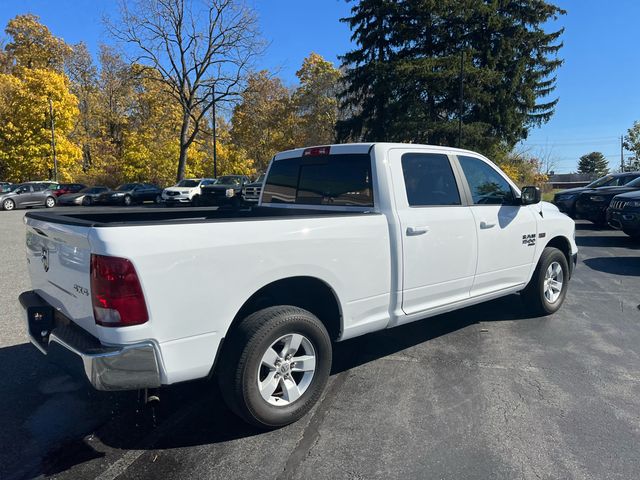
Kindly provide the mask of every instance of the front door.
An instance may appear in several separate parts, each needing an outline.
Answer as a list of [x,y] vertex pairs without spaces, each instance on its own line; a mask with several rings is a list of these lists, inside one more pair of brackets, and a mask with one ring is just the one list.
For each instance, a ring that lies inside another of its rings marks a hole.
[[489,163],[477,157],[459,155],[458,159],[469,189],[472,203],[470,207],[474,217],[478,241],[478,259],[476,275],[471,294],[477,296],[501,290],[522,284],[527,281],[535,255],[535,247],[538,235],[535,206],[523,206],[518,204],[513,189],[502,173]]
[[474,217],[464,200],[448,155],[427,150],[415,150],[395,149],[390,151],[390,163],[393,187],[395,191],[396,209],[401,228],[402,248],[402,309],[405,314],[410,315],[469,298],[477,260],[477,243]]

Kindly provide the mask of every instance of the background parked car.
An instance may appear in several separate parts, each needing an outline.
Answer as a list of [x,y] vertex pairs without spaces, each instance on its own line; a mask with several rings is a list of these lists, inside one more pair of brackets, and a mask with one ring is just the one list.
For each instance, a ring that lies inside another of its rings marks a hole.
[[579,219],[585,219],[601,226],[606,224],[606,211],[613,198],[617,195],[640,190],[640,176],[625,185],[614,187],[603,187],[591,190],[587,190],[579,195],[576,201],[575,212],[575,217]]
[[250,204],[256,204],[259,200],[265,175],[263,172],[254,182],[252,182],[244,185],[242,192],[242,197],[245,203]]
[[13,184],[9,182],[0,182],[0,193],[4,193],[9,191],[12,190]]
[[572,218],[575,218],[575,206],[578,196],[583,192],[603,187],[622,186],[640,177],[640,172],[626,172],[622,173],[609,174],[594,181],[584,187],[574,188],[561,191],[555,194],[553,203],[558,207],[561,212],[565,213]]
[[101,204],[120,205],[129,206],[135,204],[140,204],[146,201],[153,201],[160,204],[162,191],[158,186],[148,183],[128,183],[119,186],[113,191],[106,192],[101,194],[95,199],[95,203]]
[[216,179],[210,178],[197,178],[195,179],[183,179],[174,186],[164,189],[162,193],[162,201],[168,204],[176,204],[178,203],[198,205],[200,203],[201,189],[202,186],[211,185],[216,183]]
[[242,189],[244,185],[250,182],[249,176],[241,175],[226,175],[218,178],[215,184],[201,187],[201,205],[223,206],[228,205],[235,207],[240,207],[242,203]]
[[640,238],[640,191],[636,191],[614,196],[607,210],[607,221],[610,226],[616,229],[621,230],[628,235],[635,238]]
[[96,186],[92,187],[86,187],[75,193],[68,193],[58,197],[58,205],[82,205],[87,206],[92,205],[100,194],[110,191],[109,187],[101,186]]
[[66,194],[72,193],[76,193],[83,189],[87,187],[86,185],[77,183],[62,183],[49,188],[54,192],[56,198]]
[[0,205],[3,210],[13,210],[17,208],[23,208],[37,206],[45,206],[49,208],[56,206],[56,198],[52,191],[48,189],[46,184],[32,182],[18,185],[11,191],[0,194]]

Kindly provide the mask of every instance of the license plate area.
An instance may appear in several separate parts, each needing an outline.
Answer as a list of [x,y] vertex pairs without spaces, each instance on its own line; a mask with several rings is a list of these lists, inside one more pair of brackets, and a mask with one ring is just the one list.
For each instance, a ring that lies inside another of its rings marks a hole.
[[40,305],[36,306],[28,306],[26,310],[29,332],[32,338],[36,340],[45,349],[48,343],[48,338],[55,325],[55,311],[52,306],[44,305]]

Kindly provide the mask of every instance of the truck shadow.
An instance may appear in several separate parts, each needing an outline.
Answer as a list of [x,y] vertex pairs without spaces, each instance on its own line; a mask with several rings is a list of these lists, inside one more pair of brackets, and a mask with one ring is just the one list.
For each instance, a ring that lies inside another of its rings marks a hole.
[[626,257],[603,257],[589,258],[584,260],[583,263],[591,269],[610,274],[629,276],[640,276],[640,257]]
[[[260,435],[285,436],[288,429],[301,428],[295,425],[273,432],[267,432],[245,424],[227,408],[215,381],[198,381],[169,387],[161,391],[157,425],[149,421],[149,410],[142,409],[135,392],[105,394],[75,383],[54,366],[45,363],[32,345],[25,344],[0,349],[0,422],[4,427],[0,435],[3,445],[14,445],[0,453],[0,478],[32,478],[41,474],[54,475],[103,457],[114,450],[157,450],[216,444],[225,449],[234,440]],[[512,295],[498,300],[335,344],[332,376],[480,322],[511,321],[531,318],[526,312],[518,295]]]

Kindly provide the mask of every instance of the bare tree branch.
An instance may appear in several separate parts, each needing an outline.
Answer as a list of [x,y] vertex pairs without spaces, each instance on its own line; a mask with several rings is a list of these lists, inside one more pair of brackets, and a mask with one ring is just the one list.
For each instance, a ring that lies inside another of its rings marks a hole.
[[182,123],[180,131],[180,157],[178,161],[177,179],[183,179],[185,171],[188,149],[200,132],[203,121],[215,102],[229,102],[238,97],[254,58],[263,51],[264,45],[260,39],[255,14],[240,0],[124,0],[120,0],[120,17],[117,23],[107,21],[107,27],[112,36],[124,45],[130,56],[130,61],[141,66],[140,72],[151,80],[162,82],[182,109]]

